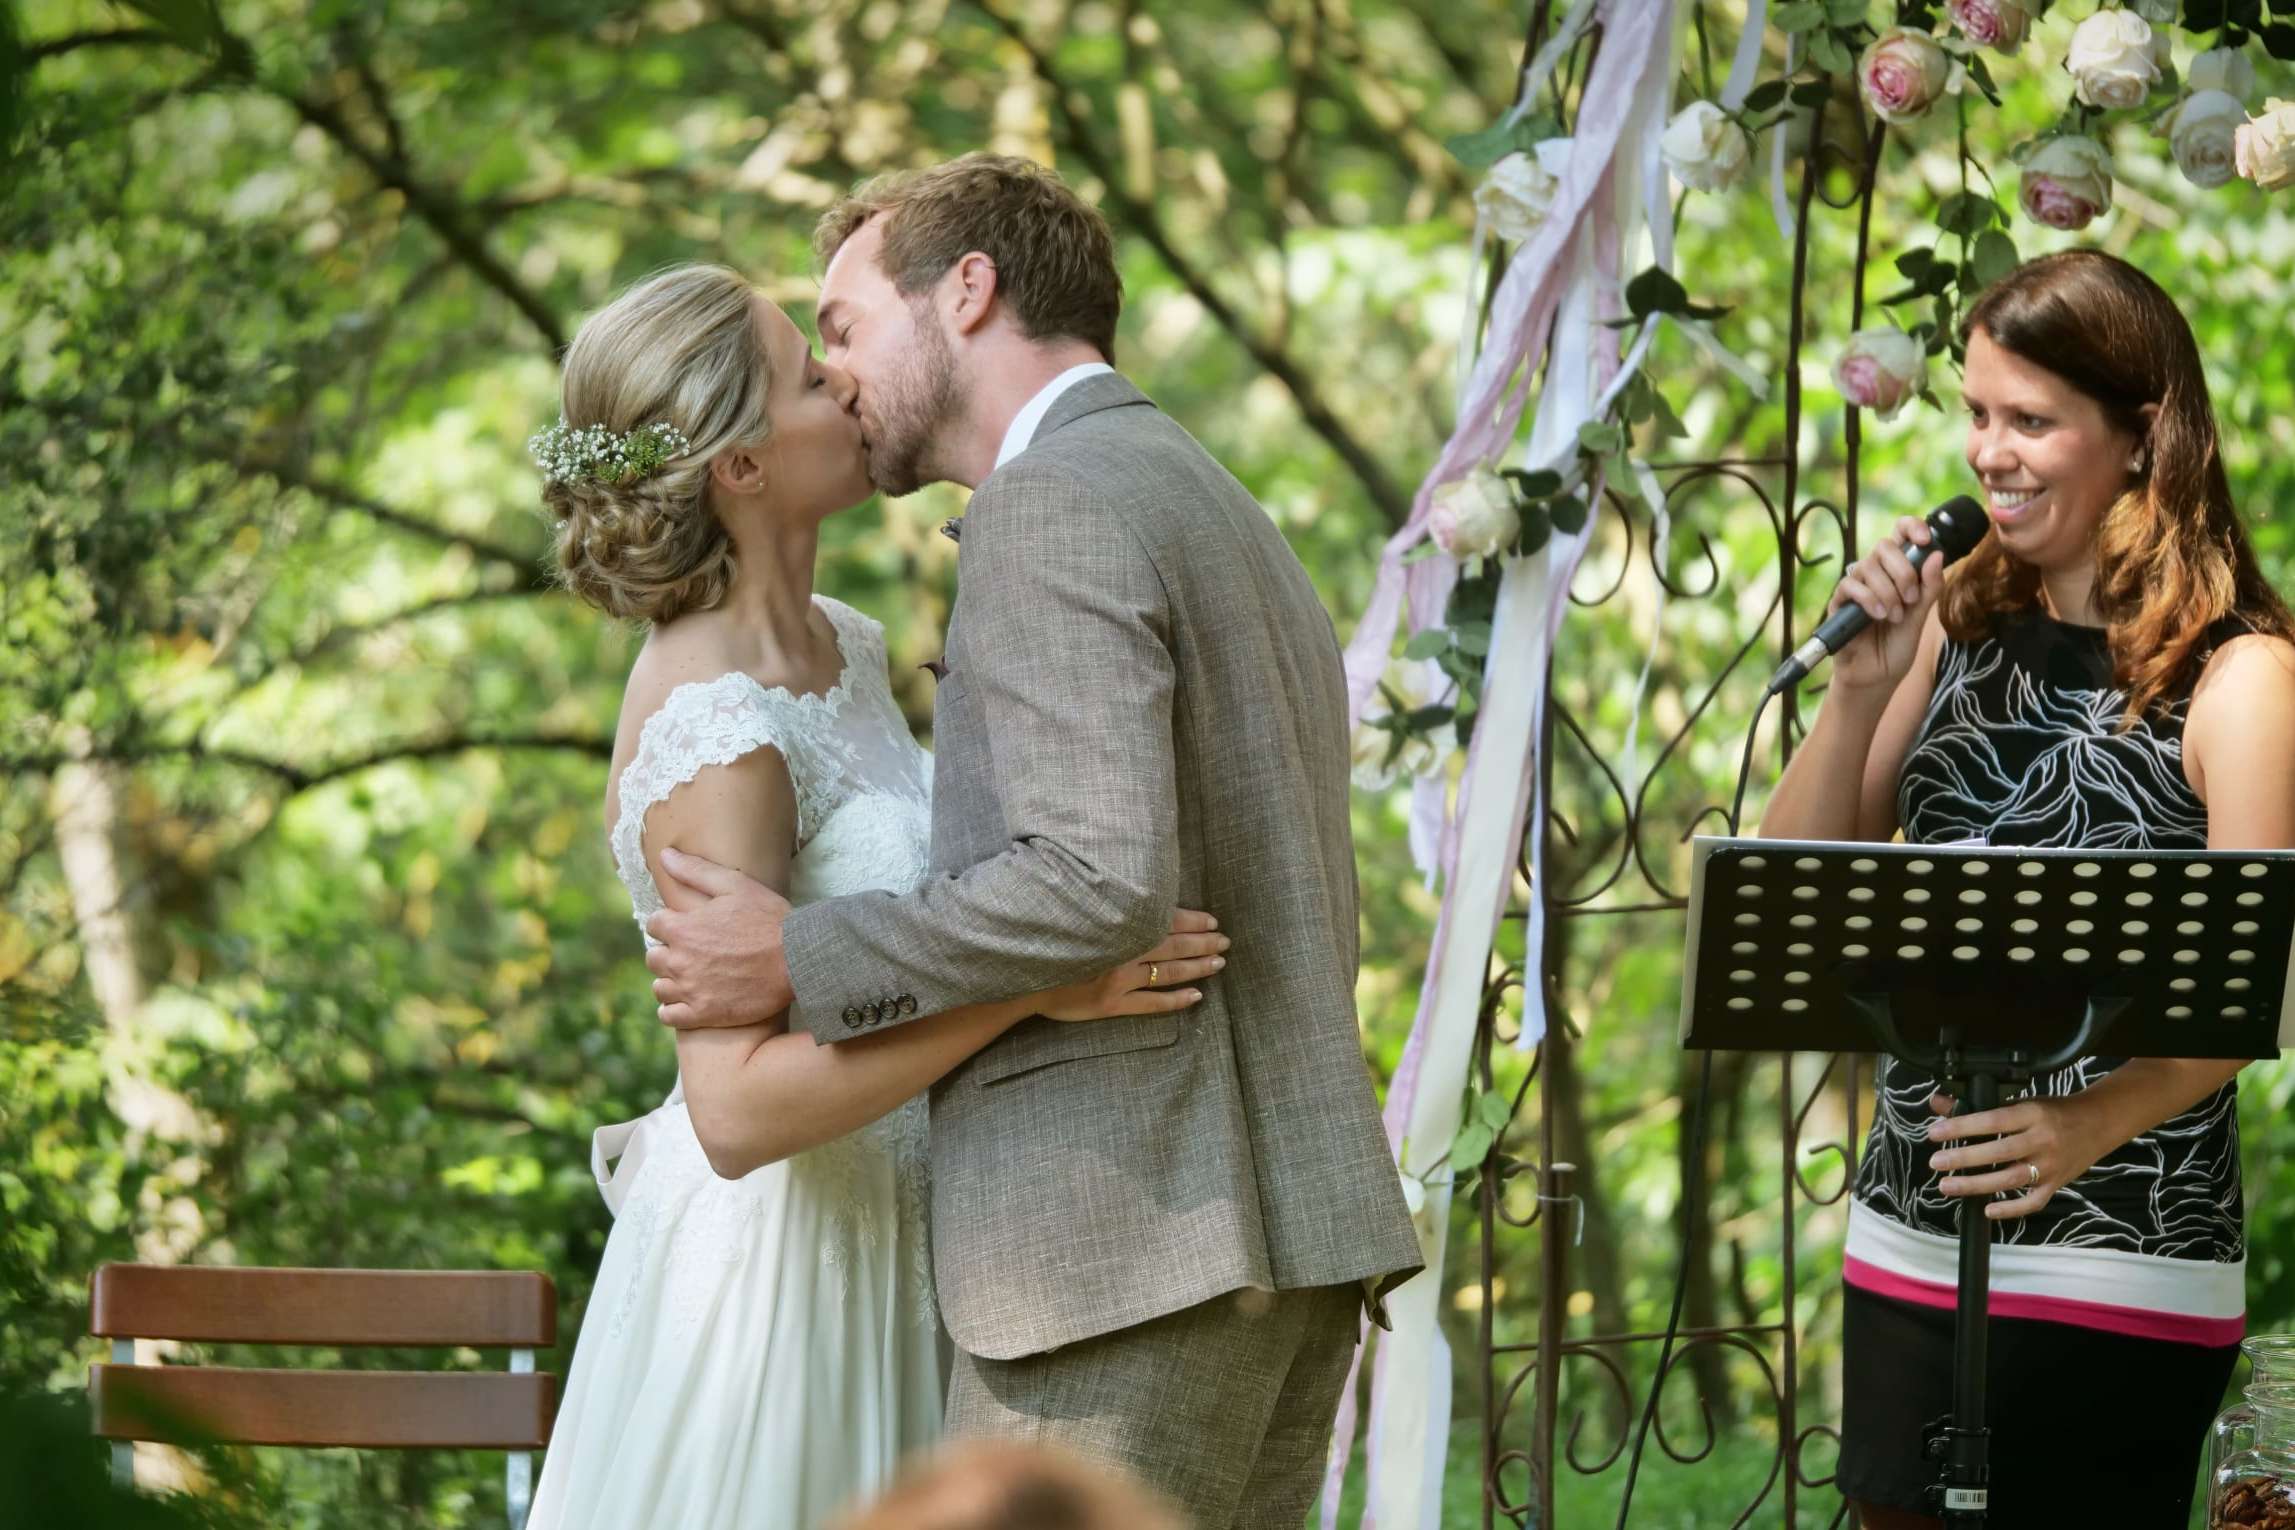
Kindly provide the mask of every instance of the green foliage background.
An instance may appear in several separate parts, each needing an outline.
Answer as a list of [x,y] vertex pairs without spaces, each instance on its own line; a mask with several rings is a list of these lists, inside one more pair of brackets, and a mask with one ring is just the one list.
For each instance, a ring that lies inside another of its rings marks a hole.
[[[1110,213],[1129,291],[1119,362],[1258,494],[1350,631],[1383,540],[1448,428],[1473,182],[1441,140],[1488,126],[1511,98],[1524,17],[1494,0],[506,0],[167,0],[126,6],[35,0],[0,35],[0,591],[0,1388],[73,1389],[84,1375],[86,1277],[103,1259],[547,1269],[564,1295],[562,1370],[609,1223],[586,1170],[588,1128],[649,1108],[673,1075],[598,819],[606,744],[635,638],[550,588],[525,437],[554,416],[552,355],[581,316],[648,269],[695,257],[736,264],[807,322],[813,214],[859,175],[988,146],[1051,160]],[[1708,688],[1783,599],[1817,610],[1840,549],[1815,525],[1795,569],[1745,484],[1712,478],[1678,497],[1665,565],[1686,594],[1661,602],[1644,510],[1612,506],[1585,575],[1557,667],[1557,693],[1583,727],[1557,754],[1557,879],[1565,892],[1601,884],[1627,829],[1602,767],[1622,769],[1636,672],[1661,631],[1638,726],[1643,858],[1596,906],[1647,905],[1680,885],[1681,837],[1725,793],[1756,675]],[[1577,1333],[1662,1323],[1679,1205],[1678,914],[1659,910],[1562,921],[1557,986],[1578,1042],[1547,1054],[1557,1133],[1586,1204],[1568,1291],[1541,1291],[1536,1234],[1505,1233],[1494,1254],[1495,1337],[1523,1343],[1552,1299]],[[2195,193],[2137,128],[2123,128],[2121,205],[2085,237],[2138,259],[2183,299],[2210,365],[2236,483],[2270,567],[2286,572],[2295,457],[2295,346],[2284,318],[2295,221],[2248,185]],[[1777,1125],[1824,1065],[1802,1057],[1789,1091],[1775,1062],[1725,1068],[1692,1317],[1799,1324],[1803,1424],[1832,1413],[1838,1210],[1783,1199]],[[887,621],[897,694],[922,732],[954,562],[935,528],[961,501],[943,488],[832,523],[819,584]],[[314,1455],[255,1460],[275,1525],[482,1525],[501,1513],[493,1459]],[[1681,274],[1728,346],[1774,379],[1786,358],[1790,249],[1757,189],[1686,203]],[[1365,1050],[1383,1079],[1407,1033],[1434,905],[1409,868],[1400,790],[1359,798]],[[1637,1524],[1701,1524],[1760,1493],[1778,1440],[1766,1382],[1749,1355],[1700,1352],[1716,1455],[1646,1467]],[[2244,1082],[2255,1326],[2295,1319],[2294,1073],[2274,1063]],[[1843,503],[1844,422],[1823,370],[1847,326],[1856,217],[1821,208],[1812,257],[1801,492]],[[1691,439],[1638,444],[1659,459],[1777,454],[1785,416],[1668,332],[1652,368]],[[1964,486],[1954,421],[1923,409],[1864,431],[1861,534]],[[1875,225],[1874,300],[1961,179],[1948,116],[1894,136]],[[1986,165],[2061,110],[2061,18],[2051,18],[1970,130]],[[1475,1524],[1482,1378],[1462,1363],[1450,1502]],[[1447,1313],[1463,1363],[1478,1341],[1475,1216],[1461,1199]],[[1572,1366],[1563,1397],[1596,1461],[1622,1422],[1599,1377]],[[1684,52],[1684,95],[1706,92],[1741,12],[1716,2]],[[1563,1481],[1564,1524],[1610,1514],[1623,1466]],[[90,836],[111,848],[117,897],[93,899],[71,853]],[[1694,1388],[1677,1380],[1663,1413],[1677,1445],[1701,1438]],[[1852,1096],[1830,1091],[1810,1111],[1811,1140],[1845,1135]],[[1535,1156],[1536,1090],[1503,1148]],[[1779,1206],[1793,1204],[1800,1254],[1787,1289]],[[1528,1389],[1513,1395],[1509,1445],[1527,1445]],[[1801,1166],[1827,1192],[1842,1166],[1820,1151]],[[2012,221],[2026,253],[2073,241]],[[1494,1084],[1519,1087],[1522,1060],[1502,1051]]]

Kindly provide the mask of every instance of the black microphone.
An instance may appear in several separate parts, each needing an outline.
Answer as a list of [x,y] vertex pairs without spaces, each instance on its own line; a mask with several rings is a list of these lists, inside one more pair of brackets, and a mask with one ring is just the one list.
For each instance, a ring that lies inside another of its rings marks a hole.
[[[1959,495],[1937,507],[1925,519],[1933,535],[1930,544],[1903,547],[1905,558],[1917,571],[1933,553],[1949,564],[1973,550],[1989,532],[1992,522],[1980,503],[1972,496]],[[1862,606],[1849,602],[1831,614],[1775,672],[1768,685],[1769,694],[1780,693],[1804,679],[1825,657],[1835,654],[1873,621]]]

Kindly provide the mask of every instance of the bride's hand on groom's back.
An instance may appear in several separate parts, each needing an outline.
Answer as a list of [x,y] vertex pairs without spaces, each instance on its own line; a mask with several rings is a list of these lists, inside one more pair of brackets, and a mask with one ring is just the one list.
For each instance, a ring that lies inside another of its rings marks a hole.
[[1217,931],[1217,920],[1210,914],[1182,908],[1175,912],[1170,935],[1151,950],[1094,978],[1044,992],[1037,1013],[1059,1021],[1080,1021],[1171,1012],[1199,1003],[1203,993],[1192,985],[1223,969],[1230,939]]

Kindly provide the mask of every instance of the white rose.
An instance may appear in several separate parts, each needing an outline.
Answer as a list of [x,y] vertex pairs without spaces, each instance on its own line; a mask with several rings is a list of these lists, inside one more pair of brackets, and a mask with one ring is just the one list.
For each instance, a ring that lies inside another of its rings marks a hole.
[[2034,17],[2028,0],[1946,0],[1945,9],[1951,21],[1969,42],[2007,52],[2012,51],[2024,41]]
[[1454,558],[1487,557],[1512,548],[1521,526],[1511,486],[1495,473],[1479,469],[1465,477],[1439,486],[1434,494],[1428,522],[1430,533],[1445,553]]
[[[1352,780],[1363,791],[1381,791],[1402,779],[1420,776],[1440,768],[1457,746],[1455,724],[1448,724],[1408,738],[1390,764],[1388,756],[1395,735],[1378,724],[1393,713],[1383,709],[1367,713],[1353,734],[1351,754]],[[1428,704],[1433,699],[1423,677],[1430,664],[1409,661],[1389,670],[1387,686],[1406,713]]]
[[1478,211],[1495,234],[1512,242],[1527,239],[1550,215],[1571,150],[1571,139],[1556,138],[1540,141],[1531,152],[1516,151],[1505,156],[1491,166],[1473,196]]
[[1926,380],[1927,354],[1920,342],[1890,326],[1855,331],[1832,370],[1841,395],[1851,404],[1874,411],[1878,419],[1891,419],[1908,400],[1918,394]]
[[2178,106],[2166,125],[2173,153],[2180,170],[2194,184],[2205,189],[2223,185],[2235,176],[2235,133],[2247,120],[2245,109],[2235,97],[2221,90],[2195,91]]
[[1883,31],[1861,56],[1857,69],[1859,88],[1867,107],[1885,122],[1900,123],[1919,117],[1944,93],[1950,73],[1950,58],[1934,38],[1923,32],[1897,27]]
[[1709,192],[1726,190],[1744,176],[1753,143],[1746,130],[1714,103],[1701,100],[1690,103],[1672,118],[1661,138],[1661,153],[1677,179],[1686,187]]
[[1394,736],[1386,729],[1372,725],[1369,718],[1355,733],[1351,778],[1356,787],[1367,792],[1383,791],[1399,780],[1422,776],[1440,768],[1455,743],[1455,731],[1448,727],[1408,737],[1390,765],[1387,756]]
[[2191,92],[2222,91],[2244,101],[2254,88],[2255,70],[2253,62],[2242,50],[2217,48],[2205,51],[2195,56],[2188,70],[2186,83]]
[[2160,76],[2160,58],[2152,28],[2142,17],[2130,11],[2103,10],[2089,16],[2074,29],[2064,66],[2075,79],[2075,94],[2081,102],[2101,110],[2140,106]]
[[2064,230],[2078,230],[2109,209],[2112,202],[2112,163],[2108,152],[2092,138],[2065,136],[2046,140],[2025,161],[2020,189],[2020,203],[2027,215],[2047,226]]
[[2255,182],[2262,190],[2275,191],[2295,184],[2295,102],[2271,99],[2263,113],[2237,128],[2235,139],[2235,161],[2238,174]]

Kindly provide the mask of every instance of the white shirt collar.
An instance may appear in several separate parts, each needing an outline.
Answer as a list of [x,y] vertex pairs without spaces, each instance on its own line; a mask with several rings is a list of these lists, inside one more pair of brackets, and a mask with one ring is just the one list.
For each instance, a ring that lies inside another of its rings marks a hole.
[[1104,362],[1091,362],[1074,366],[1055,377],[1027,402],[1012,421],[995,460],[994,467],[999,468],[1028,448],[1049,409],[1070,387],[1092,376],[1113,372],[1113,367]]

